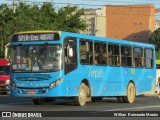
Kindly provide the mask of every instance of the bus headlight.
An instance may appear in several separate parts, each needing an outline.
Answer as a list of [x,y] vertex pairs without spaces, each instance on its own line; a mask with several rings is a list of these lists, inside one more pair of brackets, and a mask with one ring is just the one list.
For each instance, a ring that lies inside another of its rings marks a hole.
[[10,84],[10,80],[6,80],[6,83],[7,85]]
[[50,84],[49,89],[51,89],[56,86],[60,84],[61,82],[62,84],[63,79],[61,77],[60,79],[55,81]]

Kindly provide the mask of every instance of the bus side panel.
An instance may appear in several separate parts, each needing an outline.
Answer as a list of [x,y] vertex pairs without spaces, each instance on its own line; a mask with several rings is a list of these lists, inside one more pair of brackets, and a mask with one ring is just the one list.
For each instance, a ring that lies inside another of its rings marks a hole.
[[141,93],[148,92],[146,91],[154,90],[156,86],[156,73],[155,75],[156,71],[152,69],[145,69],[144,72],[145,70],[145,74],[141,81],[140,88],[141,86]]
[[88,66],[78,66],[78,68],[74,70],[69,73],[67,73],[64,77],[64,78],[66,82],[66,91],[67,89],[66,94],[67,92],[66,96],[78,96],[80,85],[83,80],[88,81],[89,86],[92,87],[89,89],[93,89],[94,85],[94,83],[92,79],[88,77],[89,69],[88,71]]
[[123,83],[122,85],[124,78],[124,74],[123,76],[121,67],[114,67],[108,66],[105,73],[108,73],[107,74],[107,75],[105,74],[104,77],[107,78],[107,79],[104,84],[104,89],[106,86],[106,90],[104,91],[103,89],[103,96],[118,96],[122,94],[124,92],[122,91]]
[[102,66],[92,66],[82,65],[76,70],[69,73],[65,76],[67,93],[67,96],[77,96],[79,90],[76,88],[79,88],[81,83],[83,79],[88,80],[91,91],[91,96],[119,96],[126,95],[127,91],[126,90],[129,80],[127,77],[125,82],[124,79],[126,76],[124,72],[122,67],[118,67]]
[[66,77],[66,79],[69,79],[65,81],[68,81],[67,84],[68,89],[67,96],[77,96],[78,94],[78,89],[76,89],[77,87],[79,88],[82,81],[82,80],[86,80],[90,83],[89,84],[91,91],[91,96],[118,96],[124,94],[124,92],[122,89],[122,82],[124,78],[123,74],[122,76],[122,71],[120,67],[101,66],[96,66],[82,65],[83,66],[79,66],[78,70],[73,71],[67,74]]
[[[143,92],[149,91],[153,89],[154,89],[155,83],[155,73],[153,69],[137,68],[132,68],[128,69],[124,69],[125,79],[124,85],[125,84],[126,91],[127,90],[127,87],[130,81],[131,81],[135,84],[136,92],[137,96],[139,94],[145,93]],[[126,94],[127,92],[127,91],[124,93]]]

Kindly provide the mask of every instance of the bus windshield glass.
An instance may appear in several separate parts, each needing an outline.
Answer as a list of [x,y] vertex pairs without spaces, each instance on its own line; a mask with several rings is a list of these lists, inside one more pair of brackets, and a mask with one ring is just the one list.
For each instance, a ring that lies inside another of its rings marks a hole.
[[49,45],[44,44],[42,45],[22,45],[12,46],[11,49],[11,71],[18,72],[48,72],[57,71],[61,70],[62,66],[62,50],[61,45]]

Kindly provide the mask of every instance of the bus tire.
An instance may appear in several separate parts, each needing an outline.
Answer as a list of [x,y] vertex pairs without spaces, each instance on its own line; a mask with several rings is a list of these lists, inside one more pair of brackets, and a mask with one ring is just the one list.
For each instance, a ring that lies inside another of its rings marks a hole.
[[99,102],[97,101],[104,99],[101,97],[92,97],[92,102]]
[[136,92],[134,84],[131,82],[130,82],[127,88],[127,96],[123,96],[122,98],[125,103],[133,103],[135,99],[135,96]]
[[45,99],[41,98],[33,98],[32,100],[35,105],[40,105],[44,103],[45,101]]
[[124,102],[122,96],[118,96],[116,97],[118,102],[119,103],[123,103]]
[[78,96],[77,95],[74,99],[76,105],[79,106],[84,106],[86,102],[87,95],[86,86],[84,83],[81,83],[79,91]]

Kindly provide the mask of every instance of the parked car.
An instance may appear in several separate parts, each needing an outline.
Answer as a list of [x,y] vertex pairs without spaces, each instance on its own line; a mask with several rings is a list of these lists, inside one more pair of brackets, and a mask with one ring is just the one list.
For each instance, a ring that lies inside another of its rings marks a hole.
[[9,61],[5,59],[0,59],[0,93],[4,93],[9,94],[10,92],[10,83],[9,68]]

